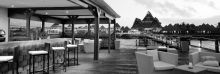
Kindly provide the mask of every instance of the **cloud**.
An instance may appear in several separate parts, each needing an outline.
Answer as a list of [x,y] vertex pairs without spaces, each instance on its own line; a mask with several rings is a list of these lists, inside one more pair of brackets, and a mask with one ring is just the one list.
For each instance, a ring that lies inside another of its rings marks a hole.
[[183,17],[190,17],[192,15],[191,12],[188,11],[189,9],[195,11],[193,12],[197,11],[193,8],[189,7],[187,9],[183,8],[178,8],[180,7],[175,4],[175,3],[167,1],[163,0],[165,1],[150,0],[135,0],[136,2],[142,4],[146,6],[146,8],[147,8],[152,11],[158,13],[162,15],[167,14],[171,15],[169,16],[176,15]]
[[185,1],[191,2],[195,2],[208,6],[215,8],[216,8],[215,5],[215,4],[214,0],[187,0]]
[[133,0],[136,2],[143,5],[149,10],[152,12],[157,14],[157,16],[174,18],[195,18],[200,16],[195,16],[202,12],[204,13],[204,10],[211,11],[209,12],[214,11],[216,11],[216,1],[212,0]]

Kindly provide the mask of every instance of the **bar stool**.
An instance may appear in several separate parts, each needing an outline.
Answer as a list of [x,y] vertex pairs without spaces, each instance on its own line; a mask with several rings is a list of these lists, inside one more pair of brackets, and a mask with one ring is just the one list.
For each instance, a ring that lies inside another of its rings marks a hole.
[[[67,46],[66,48],[67,44],[67,40],[66,42],[65,40],[64,45],[63,47],[52,47],[52,49],[51,49],[53,53],[53,71],[55,71],[55,65],[58,64],[62,64],[63,67],[65,72],[66,72],[66,50]],[[63,56],[63,60],[64,59],[62,63],[55,63],[55,52],[59,52],[62,51],[64,52]]]
[[[9,67],[9,63],[10,64],[14,67],[10,68],[12,69],[12,74],[14,74],[14,70],[17,70],[16,71],[16,74],[19,74],[18,69],[19,65],[18,64],[18,59],[19,55],[18,51],[19,53],[19,48],[21,47],[17,46],[14,48],[13,56],[0,56],[0,63],[7,63]],[[16,67],[16,69],[15,69],[15,65]],[[2,74],[4,74],[3,72]],[[9,68],[8,67],[8,69],[9,69]]]
[[[43,56],[43,71],[42,69],[43,73],[46,73],[45,70],[45,62],[46,64],[45,60],[45,56],[47,56],[48,63],[47,64],[47,72],[49,74],[49,53],[50,47],[50,43],[45,43],[45,47],[43,48],[47,49],[45,50],[39,50],[33,51],[29,51],[28,54],[30,55],[29,62],[29,74],[33,74],[32,73],[34,74],[36,72],[41,72],[39,71],[35,71],[35,57],[38,56]],[[33,62],[32,65],[33,70],[31,73],[31,58]],[[46,50],[47,50],[49,50],[47,51]]]
[[[75,61],[74,62],[74,65],[78,65],[78,46],[74,44],[69,44],[67,45],[68,59],[68,66],[70,66],[70,60],[71,60]],[[69,54],[69,53],[71,49],[73,50],[74,54],[74,58],[72,58],[70,59]]]

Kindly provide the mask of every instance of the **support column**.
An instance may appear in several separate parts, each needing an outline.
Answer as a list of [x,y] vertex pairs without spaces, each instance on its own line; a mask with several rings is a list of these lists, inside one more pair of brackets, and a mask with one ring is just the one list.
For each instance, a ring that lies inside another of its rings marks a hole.
[[113,46],[115,47],[116,35],[116,19],[113,20],[114,27],[112,28],[114,28],[113,31],[113,42],[114,40]]
[[218,53],[219,53],[219,40],[216,39],[215,42],[215,52]]
[[31,17],[34,12],[33,10],[29,9],[25,11],[26,21],[26,36],[30,39],[31,39],[30,30],[30,23]]
[[41,32],[44,32],[45,30],[45,26],[46,16],[41,16],[40,19],[42,23],[42,27]]
[[201,49],[202,45],[202,39],[200,39],[200,46],[199,46]]
[[95,7],[89,10],[93,13],[93,14],[95,17],[95,31],[94,44],[94,60],[98,60],[99,58],[99,30],[100,18],[101,10],[99,8],[95,8]]
[[77,16],[68,16],[71,22],[72,26],[72,43],[73,45],[75,41],[75,37],[74,34],[75,36],[74,29],[74,21],[79,17]]
[[111,30],[109,29],[111,29],[110,25],[111,23],[111,19],[109,19],[108,24],[108,35],[109,33],[108,40],[108,53],[110,53],[111,45]]
[[62,37],[64,37],[65,31],[65,23],[62,23]]
[[180,40],[181,51],[185,52],[189,52],[189,46],[190,42],[188,37],[181,37]]
[[[182,65],[183,64],[188,64],[189,63],[191,59],[187,58],[189,57],[189,47],[190,41],[188,37],[181,37],[180,40],[180,52],[178,49],[179,57],[183,57],[178,59],[181,60],[183,60],[178,63]],[[188,59],[183,59],[186,58]]]
[[88,34],[87,36],[90,40],[91,38],[91,24],[94,20],[93,19],[89,19],[88,21],[87,19],[88,27]]

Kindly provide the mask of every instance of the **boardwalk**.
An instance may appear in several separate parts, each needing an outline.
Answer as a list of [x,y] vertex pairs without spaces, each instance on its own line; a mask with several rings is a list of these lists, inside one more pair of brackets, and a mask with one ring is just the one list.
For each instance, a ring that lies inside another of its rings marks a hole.
[[121,42],[121,46],[119,50],[112,50],[109,54],[107,50],[100,50],[100,55],[99,53],[100,58],[99,61],[94,61],[93,58],[93,54],[87,53],[80,53],[79,58],[80,58],[79,61],[80,65],[78,66],[72,66],[67,68],[67,72],[59,71],[58,71],[53,74],[137,74],[137,69],[135,56],[134,52],[136,51],[134,50],[135,44],[135,40],[134,39],[130,40],[120,40]]

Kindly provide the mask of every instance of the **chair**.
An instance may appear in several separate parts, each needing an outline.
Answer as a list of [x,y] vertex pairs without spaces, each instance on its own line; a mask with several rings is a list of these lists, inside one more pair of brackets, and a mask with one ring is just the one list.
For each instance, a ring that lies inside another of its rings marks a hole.
[[220,53],[206,52],[193,52],[195,53],[191,53],[189,56],[190,63],[191,61],[194,66],[206,68],[208,71],[220,73],[220,66],[208,66],[203,64],[203,62],[204,62],[206,58],[204,57],[209,57],[209,59],[215,60],[211,58],[214,57],[216,61],[220,62]]
[[[66,64],[65,66],[66,60],[66,53],[67,45],[67,41],[65,41],[63,46],[58,47],[58,46],[53,47],[51,48],[53,55],[53,71],[55,71],[55,65],[57,64],[61,64],[63,67],[65,72],[66,70]],[[55,63],[55,52],[63,52],[63,62],[59,63]]]
[[[15,67],[16,65],[16,74],[19,74],[18,69],[19,65],[18,60],[19,55],[18,51],[19,53],[19,48],[21,47],[17,46],[14,48],[14,51],[12,56],[0,56],[0,63],[2,64],[3,63],[7,63],[12,65],[12,69],[11,67],[12,71],[12,74],[14,74]],[[4,74],[3,72],[2,74]],[[9,68],[8,67],[8,69],[9,69]]]
[[[149,50],[147,51],[143,51],[135,52],[138,66],[138,70],[139,74],[168,74],[172,73],[172,68],[173,70],[174,66],[175,68],[178,62],[178,55],[176,54],[171,53],[167,52],[160,51],[154,50]],[[156,51],[154,52],[147,52],[149,51]],[[154,54],[158,54],[157,56]]]
[[[50,43],[45,43],[45,47],[43,48],[46,50],[41,50],[29,51],[28,54],[30,55],[29,62],[29,74],[33,74],[31,73],[35,74],[33,73],[38,72],[40,71],[35,71],[35,57],[37,56],[41,56],[39,57],[43,56],[43,71],[42,69],[43,73],[46,73],[45,70],[45,62],[46,64],[45,60],[45,56],[47,56],[48,63],[47,64],[47,72],[49,74],[49,57]],[[32,68],[33,68],[31,72],[31,58],[33,62],[32,63]]]

